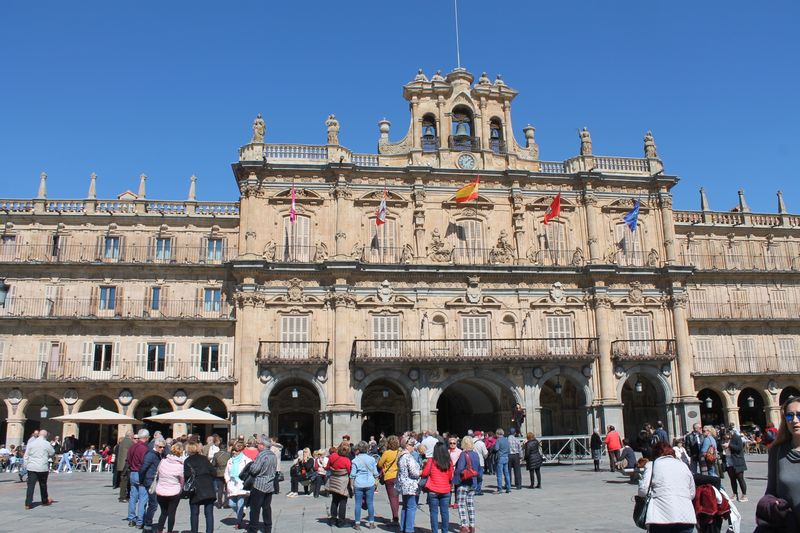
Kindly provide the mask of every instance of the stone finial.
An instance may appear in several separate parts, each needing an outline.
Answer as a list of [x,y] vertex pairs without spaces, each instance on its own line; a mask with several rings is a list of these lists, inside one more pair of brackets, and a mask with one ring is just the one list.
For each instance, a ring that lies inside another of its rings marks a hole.
[[97,179],[96,173],[92,172],[90,176],[90,184],[87,196],[87,198],[92,200],[96,199],[96,177]]
[[251,143],[263,143],[264,141],[266,126],[261,114],[259,113],[254,120],[252,125],[253,133]]
[[504,81],[502,80],[502,76],[499,74],[496,75],[495,84],[497,86],[504,86],[506,85]]
[[378,122],[379,125],[380,137],[388,142],[391,122],[385,118]]
[[526,140],[526,147],[531,147],[536,143],[534,138],[535,134],[535,129],[532,125],[528,124],[523,130]]
[[787,212],[784,201],[782,193],[783,192],[779,190],[777,191],[778,205],[778,213],[781,214],[786,214]]
[[710,211],[709,205],[704,188],[702,186],[699,190],[700,194],[700,205],[701,211]]
[[140,175],[140,180],[138,192],[138,198],[141,199],[145,199],[146,197],[146,183],[147,177],[144,173]]
[[646,158],[658,158],[657,150],[651,130],[647,132],[644,138],[644,154]]
[[46,199],[47,194],[46,191],[46,183],[47,175],[44,171],[40,175],[40,179],[37,197],[37,199]]
[[431,81],[438,82],[444,82],[445,80],[441,73],[441,70],[437,70],[435,74],[432,76]]
[[339,145],[339,140],[338,133],[339,135],[340,126],[339,121],[336,119],[334,114],[330,114],[327,119],[325,123],[327,127],[327,145]]
[[478,85],[491,85],[491,82],[486,72],[483,72],[480,77],[478,81]]
[[196,184],[197,178],[194,174],[190,178],[190,184],[188,196],[188,201],[196,201]]
[[746,202],[743,189],[739,189],[738,191],[739,203],[739,207],[738,205],[739,212],[744,213],[750,212],[750,209]]
[[427,82],[428,80],[424,73],[422,68],[419,68],[417,74],[414,79],[415,82]]
[[590,133],[586,127],[583,127],[583,129],[579,131],[579,136],[581,141],[580,152],[581,156],[592,156],[592,141]]

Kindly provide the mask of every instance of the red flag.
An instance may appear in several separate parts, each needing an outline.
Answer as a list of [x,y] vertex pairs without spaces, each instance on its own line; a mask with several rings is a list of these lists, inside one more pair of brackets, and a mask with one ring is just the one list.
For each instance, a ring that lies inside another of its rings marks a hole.
[[545,212],[543,220],[543,223],[546,224],[551,220],[556,217],[560,216],[560,210],[561,196],[560,191]]
[[387,200],[387,192],[384,188],[384,194],[378,209],[376,213],[376,225],[380,226],[381,225],[385,224],[386,220],[387,210],[386,198]]
[[476,176],[476,180],[461,188],[456,192],[455,197],[455,201],[458,203],[462,203],[470,201],[478,198],[479,190],[480,178]]

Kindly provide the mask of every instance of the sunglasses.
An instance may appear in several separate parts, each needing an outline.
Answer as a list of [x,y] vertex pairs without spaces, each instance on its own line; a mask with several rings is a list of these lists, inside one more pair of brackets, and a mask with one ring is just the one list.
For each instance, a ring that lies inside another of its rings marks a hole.
[[796,418],[800,421],[800,412],[785,412],[784,416],[787,422],[790,423]]

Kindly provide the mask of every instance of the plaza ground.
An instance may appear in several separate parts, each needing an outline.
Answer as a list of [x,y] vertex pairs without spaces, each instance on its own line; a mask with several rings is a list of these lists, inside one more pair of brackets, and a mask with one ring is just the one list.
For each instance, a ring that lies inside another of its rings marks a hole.
[[[631,519],[635,487],[619,475],[606,471],[595,473],[590,465],[544,466],[541,490],[527,489],[499,495],[491,493],[476,498],[477,531],[586,532],[638,532]],[[111,489],[111,473],[50,474],[49,493],[56,503],[49,507],[43,507],[36,503],[32,510],[24,510],[25,484],[15,482],[19,479],[15,473],[0,473],[0,507],[3,511],[0,532],[49,530],[61,533],[74,532],[139,531],[128,527],[125,518],[128,505],[117,501],[118,491]],[[326,521],[330,499],[323,497],[315,500],[312,496],[286,497],[289,486],[288,481],[281,484],[281,493],[273,498],[273,533],[291,533],[352,531],[351,527],[339,530],[329,527]],[[736,504],[743,517],[741,532],[753,531],[755,525],[754,513],[757,500],[764,492],[766,484],[766,455],[747,455],[748,471],[746,475],[750,502]],[[377,531],[395,531],[385,518],[392,515],[382,486],[376,496]],[[229,509],[215,510],[215,532],[233,532],[233,514]],[[187,501],[181,501],[175,531],[189,532],[189,507]],[[417,532],[430,532],[428,508],[422,504],[416,517]],[[452,509],[450,531],[458,531],[458,512]],[[492,492],[496,484],[494,476],[489,476],[486,484]],[[348,504],[348,519],[353,517],[353,499]],[[288,473],[289,463],[284,463],[283,470]],[[528,481],[527,471],[523,471],[523,480]],[[202,518],[200,531],[205,531]],[[38,488],[34,497],[38,503]],[[726,479],[725,488],[730,488]]]

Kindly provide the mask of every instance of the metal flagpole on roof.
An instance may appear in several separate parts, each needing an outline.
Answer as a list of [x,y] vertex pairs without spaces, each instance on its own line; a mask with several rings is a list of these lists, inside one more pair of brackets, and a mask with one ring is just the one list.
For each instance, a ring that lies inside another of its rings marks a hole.
[[455,25],[456,31],[456,41],[457,63],[457,68],[459,69],[461,68],[460,59],[460,52],[459,33],[458,14],[457,1],[459,0],[454,0]]

